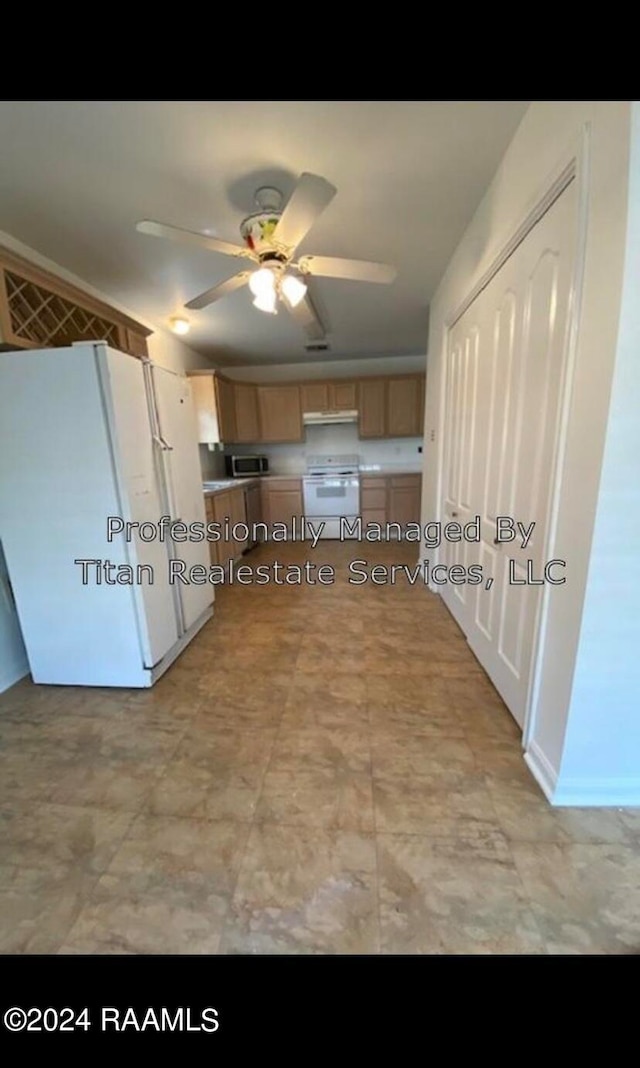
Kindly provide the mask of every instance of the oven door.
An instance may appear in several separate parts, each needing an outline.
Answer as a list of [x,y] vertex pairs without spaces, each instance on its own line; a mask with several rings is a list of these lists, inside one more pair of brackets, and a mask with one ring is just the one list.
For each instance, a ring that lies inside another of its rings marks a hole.
[[308,476],[303,479],[304,513],[306,518],[312,519],[316,518],[321,519],[340,517],[355,517],[359,514],[360,506],[359,477],[342,477]]

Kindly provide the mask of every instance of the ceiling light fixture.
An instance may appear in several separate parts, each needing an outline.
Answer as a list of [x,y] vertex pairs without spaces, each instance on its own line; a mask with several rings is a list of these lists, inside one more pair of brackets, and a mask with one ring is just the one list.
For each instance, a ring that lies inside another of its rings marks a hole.
[[186,335],[190,329],[190,324],[188,320],[180,317],[172,317],[170,321],[171,330],[177,335]]
[[282,280],[281,287],[282,292],[292,307],[295,308],[304,297],[307,291],[307,285],[293,275],[287,273]]
[[250,275],[249,282],[249,288],[256,298],[273,296],[275,302],[276,279],[273,271],[266,267],[262,267]]
[[292,274],[282,274],[281,270],[265,266],[251,274],[248,281],[249,287],[254,296],[253,305],[264,313],[277,314],[277,300],[278,296],[284,296],[291,307],[295,308],[304,297],[307,291],[307,285]]
[[276,301],[276,294],[275,289],[271,291],[266,291],[256,296],[253,301],[253,305],[260,310],[267,313],[273,314],[277,314]]

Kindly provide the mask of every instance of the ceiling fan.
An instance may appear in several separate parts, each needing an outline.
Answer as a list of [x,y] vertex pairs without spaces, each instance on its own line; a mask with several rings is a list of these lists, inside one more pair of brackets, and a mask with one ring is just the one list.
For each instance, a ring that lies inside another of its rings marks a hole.
[[245,269],[200,294],[184,306],[190,309],[201,309],[247,284],[253,295],[253,305],[263,312],[276,314],[279,299],[311,340],[319,340],[325,337],[325,330],[309,291],[310,277],[324,277],[387,284],[395,280],[396,268],[379,263],[321,256],[305,255],[296,262],[294,256],[297,247],[336,194],[336,188],[324,178],[305,172],[300,177],[286,205],[282,207],[283,195],[277,188],[266,186],[256,190],[255,199],[258,210],[243,220],[239,228],[245,246],[233,244],[215,237],[151,220],[138,221],[136,228],[139,232],[197,246],[249,261],[256,269]]

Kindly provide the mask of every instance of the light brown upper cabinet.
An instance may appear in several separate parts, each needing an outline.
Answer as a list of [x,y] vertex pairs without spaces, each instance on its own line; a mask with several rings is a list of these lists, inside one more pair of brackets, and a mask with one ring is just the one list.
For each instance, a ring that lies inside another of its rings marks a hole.
[[329,383],[325,382],[306,382],[300,386],[301,405],[303,412],[316,412],[329,410]]
[[197,420],[198,442],[205,444],[212,444],[220,441],[220,432],[218,416],[218,408],[216,396],[216,388],[214,376],[209,374],[190,375],[189,379]]
[[236,420],[234,383],[219,376],[215,376],[215,383],[217,399],[217,408],[220,434],[220,438],[223,443],[231,443],[236,441]]
[[335,380],[329,384],[329,392],[330,406],[331,410],[344,411],[357,409],[357,383],[354,381],[349,381]]
[[329,412],[357,410],[359,414],[358,425],[360,438],[422,437],[424,404],[424,375],[383,376],[353,380],[330,380],[317,382],[260,384],[235,381],[220,375],[193,373],[191,380],[198,418],[199,441],[250,444],[296,442],[304,441],[303,412]]
[[235,429],[235,435],[233,441],[240,443],[252,443],[261,441],[258,406],[258,392],[256,386],[248,383],[234,382],[231,387],[234,393]]
[[387,379],[387,419],[386,436],[391,437],[405,437],[422,436],[423,432],[424,408],[424,377],[419,375]]
[[420,437],[423,432],[424,406],[424,375],[407,375],[405,376],[365,379],[361,379],[358,384],[359,404],[359,437],[364,438],[373,438]]
[[303,412],[347,411],[357,409],[357,385],[355,381],[334,380],[321,382],[305,382],[300,385],[301,405]]
[[147,357],[147,338],[151,331],[115,308],[106,304],[61,278],[39,267],[8,249],[0,247],[0,344],[13,349],[33,349],[68,346],[76,342],[106,341],[111,347],[138,357]]
[[258,404],[261,434],[260,441],[265,443],[298,442],[303,440],[303,428],[300,399],[300,390],[298,385],[286,385],[266,385],[258,386]]
[[126,351],[132,355],[141,358],[148,356],[148,349],[146,336],[139,332],[128,328],[123,328],[122,333],[126,332]]
[[386,436],[386,381],[381,378],[373,378],[369,379],[361,379],[358,385],[358,406],[359,416],[358,420],[359,438],[377,438]]

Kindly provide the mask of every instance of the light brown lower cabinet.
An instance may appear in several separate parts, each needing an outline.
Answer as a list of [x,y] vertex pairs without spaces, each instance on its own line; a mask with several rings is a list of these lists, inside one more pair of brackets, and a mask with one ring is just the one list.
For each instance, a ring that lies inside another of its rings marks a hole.
[[219,541],[209,541],[210,560],[212,564],[226,567],[231,559],[236,560],[242,555],[247,546],[246,541],[225,537],[227,522],[230,529],[236,524],[246,522],[245,493],[241,486],[236,489],[225,490],[205,497],[205,510],[207,522],[215,522],[220,524],[222,536]]
[[381,476],[363,476],[361,483],[361,513],[363,524],[374,523],[383,526],[387,523],[399,523],[403,528],[410,523],[420,523],[421,507],[421,474],[413,474]]
[[301,479],[279,479],[261,482],[263,521],[267,524],[270,534],[274,523],[285,524],[290,531],[293,527],[291,522],[294,517],[298,518],[303,515],[303,504],[302,483]]

